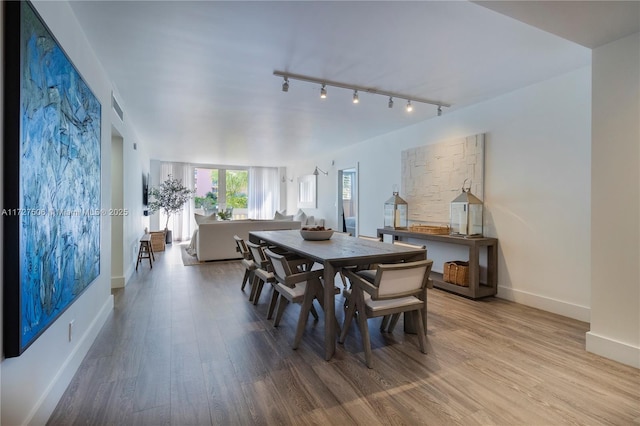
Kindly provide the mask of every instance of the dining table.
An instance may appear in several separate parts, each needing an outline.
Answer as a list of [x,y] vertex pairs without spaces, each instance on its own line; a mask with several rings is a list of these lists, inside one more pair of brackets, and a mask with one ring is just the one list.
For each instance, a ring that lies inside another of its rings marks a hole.
[[270,231],[250,231],[249,240],[255,243],[273,245],[323,265],[324,307],[325,315],[324,334],[325,360],[330,360],[335,353],[337,336],[336,322],[328,319],[335,318],[335,300],[334,283],[336,274],[346,267],[361,266],[365,265],[416,261],[426,259],[426,250],[418,247],[414,248],[388,243],[357,238],[345,233],[335,232],[328,240],[304,240],[299,230],[274,230]]

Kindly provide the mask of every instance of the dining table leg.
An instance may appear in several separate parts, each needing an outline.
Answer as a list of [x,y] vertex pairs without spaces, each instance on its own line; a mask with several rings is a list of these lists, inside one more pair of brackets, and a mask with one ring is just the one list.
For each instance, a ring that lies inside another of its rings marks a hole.
[[326,262],[324,265],[324,275],[323,277],[324,291],[325,337],[325,360],[329,361],[332,357],[334,355],[336,344],[335,309],[335,298],[334,285],[336,270],[330,263]]

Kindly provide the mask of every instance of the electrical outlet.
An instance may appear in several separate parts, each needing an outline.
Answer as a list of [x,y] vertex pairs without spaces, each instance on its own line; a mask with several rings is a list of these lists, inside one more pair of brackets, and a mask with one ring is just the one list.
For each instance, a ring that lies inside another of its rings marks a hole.
[[68,330],[68,341],[70,342],[72,341],[73,333],[73,327],[75,320],[71,320],[69,323]]

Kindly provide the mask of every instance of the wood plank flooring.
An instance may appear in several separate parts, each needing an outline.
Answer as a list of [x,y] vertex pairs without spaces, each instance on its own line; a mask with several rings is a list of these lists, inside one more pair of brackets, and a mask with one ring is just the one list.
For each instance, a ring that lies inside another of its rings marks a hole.
[[[270,290],[264,289],[259,305],[253,306],[239,287],[243,272],[240,262],[220,262],[186,267],[182,264],[179,245],[175,243],[164,252],[157,253],[153,269],[142,263],[127,288],[114,291],[116,306],[51,417],[48,425],[92,424],[99,425],[299,425],[399,424],[459,425],[640,425],[640,371],[584,351],[587,324],[495,298],[475,302],[437,289],[428,290],[428,355],[419,352],[416,336],[403,334],[401,321],[392,335],[379,332],[379,319],[369,320],[375,367],[372,371],[365,367],[359,332],[354,321],[345,345],[338,345],[335,357],[329,362],[324,361],[322,315],[319,322],[309,321],[299,350],[291,350],[299,306],[289,306],[278,329],[265,319]],[[342,299],[339,295],[335,308],[342,323]]]

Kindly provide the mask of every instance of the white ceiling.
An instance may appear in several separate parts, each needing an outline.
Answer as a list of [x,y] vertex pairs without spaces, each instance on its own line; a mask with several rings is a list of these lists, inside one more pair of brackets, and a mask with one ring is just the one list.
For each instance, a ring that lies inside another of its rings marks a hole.
[[[314,155],[323,150],[332,150],[426,120],[437,119],[435,106],[417,103],[411,115],[404,111],[404,101],[396,99],[394,109],[387,108],[388,98],[361,92],[358,106],[351,103],[352,91],[328,87],[328,99],[319,100],[319,85],[291,80],[288,94],[281,91],[282,79],[272,75],[275,69],[441,101],[453,105],[448,112],[590,64],[591,49],[531,26],[546,14],[554,17],[554,1],[523,14],[527,2],[496,2],[510,5],[480,4],[463,1],[379,2],[173,1],[71,1],[72,8],[119,93],[118,100],[141,141],[148,145],[153,159],[229,165],[280,165]],[[615,40],[619,36],[601,29],[621,26],[607,15],[607,20],[596,30],[572,24],[564,37],[589,45]],[[578,10],[591,10],[580,1],[557,4],[572,3]],[[615,10],[626,2],[604,2]],[[488,7],[513,15],[515,20]],[[638,31],[639,11],[633,32]]]

